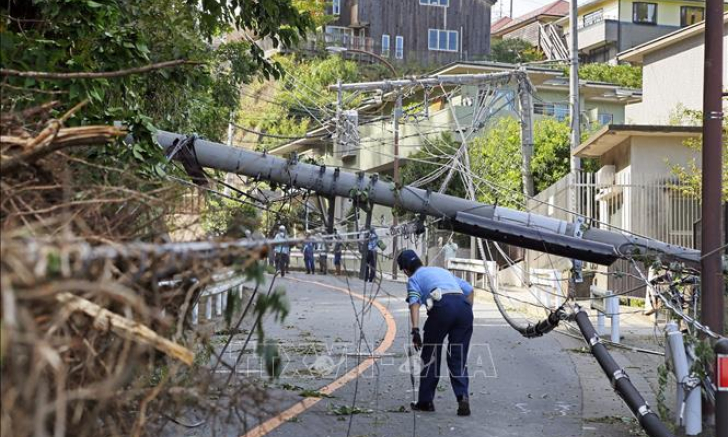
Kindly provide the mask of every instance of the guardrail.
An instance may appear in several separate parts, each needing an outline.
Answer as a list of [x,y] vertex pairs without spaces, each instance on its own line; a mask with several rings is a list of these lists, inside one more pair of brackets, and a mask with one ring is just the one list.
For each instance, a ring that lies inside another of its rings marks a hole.
[[563,297],[562,284],[563,276],[561,271],[553,269],[530,269],[530,283],[535,286],[539,302],[551,309],[555,309],[559,307],[563,304]]
[[[497,277],[498,269],[496,262],[465,258],[451,258],[447,260],[447,269],[457,276],[467,281],[474,286],[478,285],[478,280],[480,280],[480,288],[486,288],[487,273],[490,272],[491,277],[493,277],[495,282],[493,285],[496,290],[498,289],[498,281]],[[486,265],[488,270],[486,272]]]
[[230,292],[237,293],[238,297],[242,299],[243,287],[246,279],[240,276],[236,276],[217,283],[203,290],[198,301],[194,306],[192,310],[192,324],[196,326],[199,322],[199,307],[203,300],[205,301],[205,309],[204,318],[210,320],[213,316],[213,300],[215,308],[215,316],[220,316],[227,308]]
[[601,335],[605,329],[605,317],[610,317],[611,321],[611,341],[615,343],[620,343],[619,322],[619,314],[620,310],[619,303],[619,297],[615,295],[612,291],[599,288],[595,286],[590,286],[590,300],[591,308],[597,311],[597,332]]

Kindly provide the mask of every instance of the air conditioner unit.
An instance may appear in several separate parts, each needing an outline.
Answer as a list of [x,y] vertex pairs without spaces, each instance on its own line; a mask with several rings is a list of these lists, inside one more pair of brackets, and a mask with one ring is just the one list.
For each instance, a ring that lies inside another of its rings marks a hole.
[[615,180],[615,165],[607,165],[602,167],[596,172],[595,177],[597,186],[602,187],[607,187],[613,185]]

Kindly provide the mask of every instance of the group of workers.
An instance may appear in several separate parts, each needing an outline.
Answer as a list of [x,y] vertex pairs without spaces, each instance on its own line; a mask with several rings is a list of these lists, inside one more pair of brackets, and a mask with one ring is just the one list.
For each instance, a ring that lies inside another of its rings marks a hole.
[[[344,248],[344,244],[338,232],[335,229],[332,243],[327,242],[319,232],[315,238],[310,231],[306,231],[306,236],[301,246],[304,260],[304,266],[307,274],[316,274],[315,261],[316,252],[318,252],[319,266],[319,272],[322,274],[328,274],[328,252],[331,243],[333,246],[334,264],[336,275],[341,275],[342,252]],[[276,244],[274,247],[274,261],[276,270],[284,277],[289,270],[291,245],[287,244]],[[274,238],[274,242],[283,242],[289,239],[285,225],[280,225],[277,233]]]
[[[328,274],[328,253],[331,245],[333,245],[333,259],[336,275],[341,275],[343,250],[345,246],[343,241],[337,230],[334,230],[332,241],[327,241],[320,232],[315,237],[311,231],[306,231],[306,236],[300,248],[303,254],[304,267],[307,274],[315,274],[316,255],[318,252],[319,273]],[[275,244],[273,252],[275,269],[284,277],[289,271],[291,244],[281,244],[290,239],[285,225],[280,225],[273,241],[282,243]],[[371,228],[368,232],[364,244],[366,263],[365,279],[369,282],[373,282],[376,276],[377,260],[377,251],[384,246],[378,237],[375,229]]]

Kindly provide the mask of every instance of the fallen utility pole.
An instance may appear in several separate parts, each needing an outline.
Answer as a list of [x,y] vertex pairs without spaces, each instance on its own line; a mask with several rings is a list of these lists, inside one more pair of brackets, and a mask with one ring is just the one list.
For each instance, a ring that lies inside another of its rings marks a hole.
[[[668,244],[659,241],[582,225],[539,215],[410,187],[395,188],[395,184],[380,179],[377,174],[351,173],[335,168],[298,162],[296,154],[287,160],[262,153],[255,152],[169,132],[159,131],[155,137],[167,154],[188,147],[200,166],[213,168],[279,184],[314,191],[321,195],[348,198],[364,194],[369,202],[388,207],[398,207],[415,214],[422,214],[445,219],[454,225],[463,224],[464,217],[469,219],[473,216],[488,221],[474,226],[489,226],[492,240],[524,246],[528,245],[548,253],[554,253],[558,250],[573,254],[572,245],[577,238],[583,247],[582,260],[607,265],[619,258],[631,258],[643,256],[658,256],[664,261],[679,261],[697,268],[700,262],[700,255],[698,251]],[[546,239],[550,244],[544,245]]]
[[626,373],[611,356],[590,321],[586,311],[579,309],[575,316],[576,322],[580,329],[585,340],[589,343],[592,354],[598,362],[602,369],[610,380],[614,389],[622,398],[647,434],[652,437],[669,437],[674,436],[661,421],[656,413],[652,411],[645,400],[634,386]]

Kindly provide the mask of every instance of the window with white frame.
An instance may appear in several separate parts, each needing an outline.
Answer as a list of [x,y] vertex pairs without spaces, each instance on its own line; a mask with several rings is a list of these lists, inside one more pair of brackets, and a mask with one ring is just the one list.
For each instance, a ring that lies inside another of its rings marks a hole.
[[333,0],[332,5],[332,14],[335,15],[340,15],[341,9],[341,0]]
[[569,114],[569,110],[568,105],[564,104],[542,103],[534,103],[534,114],[544,116],[553,117],[559,120],[563,120],[567,118]]
[[381,55],[387,58],[390,54],[390,36],[387,34],[383,34],[382,36],[381,45],[382,43],[381,51]]
[[440,29],[428,29],[428,50],[446,51],[457,52],[459,48],[458,42],[459,38],[459,34],[457,31],[453,31]]
[[449,0],[419,0],[420,5],[437,6],[448,7],[449,5]]
[[395,58],[398,59],[403,59],[404,47],[404,38],[401,36],[396,36],[395,41]]

